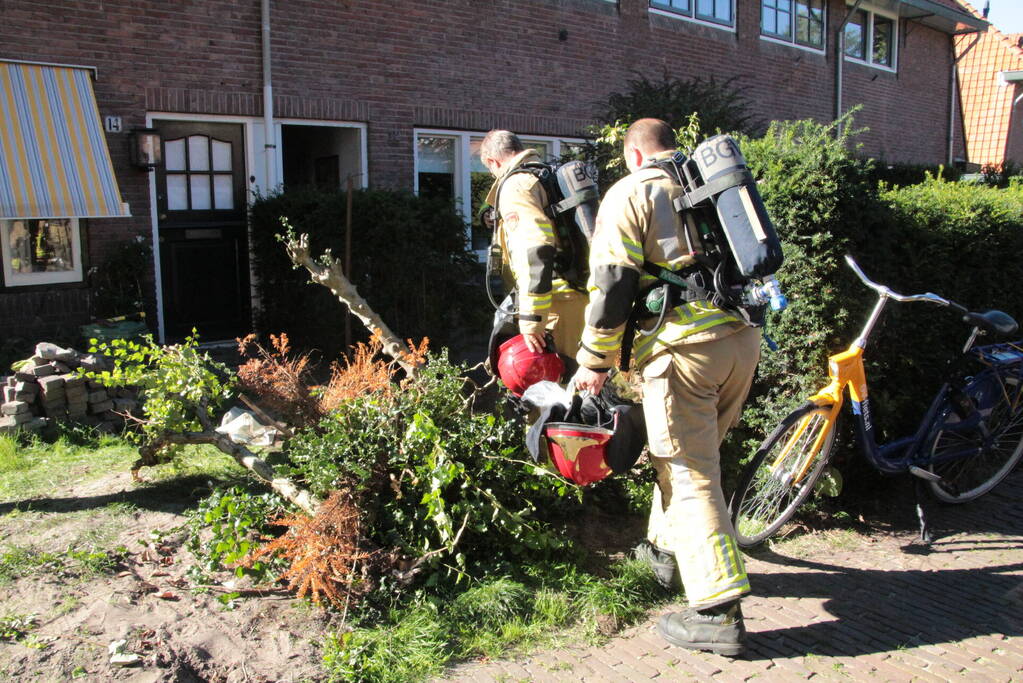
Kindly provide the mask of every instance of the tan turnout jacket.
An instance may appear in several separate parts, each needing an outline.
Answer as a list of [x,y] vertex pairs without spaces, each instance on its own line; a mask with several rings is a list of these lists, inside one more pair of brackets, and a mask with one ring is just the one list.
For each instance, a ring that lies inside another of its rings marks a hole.
[[[539,180],[530,173],[510,173],[526,162],[541,161],[538,155],[533,149],[527,149],[513,157],[489,191],[485,202],[499,209],[498,241],[511,272],[517,294],[519,332],[523,334],[543,334],[548,325],[554,299],[559,295],[575,294],[564,280],[555,276],[553,267],[557,242],[552,222],[544,211],[548,198]],[[571,356],[575,349],[575,342],[558,349]]]
[[[659,281],[641,269],[646,261],[675,271],[692,264],[693,260],[683,236],[684,225],[672,202],[683,190],[663,171],[657,167],[640,168],[619,181],[608,191],[599,208],[590,254],[589,303],[586,314],[586,324],[576,359],[582,366],[599,370],[611,368],[618,358],[625,327],[639,292]],[[659,330],[651,336],[636,335],[632,352],[634,368],[640,369],[657,355],[678,344],[701,342],[725,337],[737,331],[743,324],[737,317],[706,302],[699,301],[678,305],[668,314]],[[657,323],[657,317],[650,317],[640,325],[648,331]],[[662,152],[653,159],[667,158],[672,152]]]

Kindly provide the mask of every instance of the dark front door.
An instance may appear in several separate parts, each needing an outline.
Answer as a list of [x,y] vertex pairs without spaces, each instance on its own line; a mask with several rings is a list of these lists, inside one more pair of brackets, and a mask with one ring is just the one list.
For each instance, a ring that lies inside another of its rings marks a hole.
[[230,339],[246,333],[250,327],[246,221],[244,145],[243,127],[239,124],[169,121],[154,121],[163,141],[163,165],[156,171],[159,238],[165,334],[168,342],[180,341],[196,327],[203,341]]

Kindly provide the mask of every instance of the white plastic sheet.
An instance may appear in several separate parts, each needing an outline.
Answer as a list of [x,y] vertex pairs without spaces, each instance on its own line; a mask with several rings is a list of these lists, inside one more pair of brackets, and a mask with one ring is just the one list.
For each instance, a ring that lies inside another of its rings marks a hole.
[[561,405],[568,409],[571,404],[574,387],[570,384],[567,389],[552,381],[541,381],[528,387],[523,394],[522,400],[537,408],[542,409],[556,405]]
[[234,407],[225,414],[220,425],[215,431],[222,434],[226,434],[235,443],[256,446],[268,446],[272,445],[277,434],[277,429],[260,424],[253,413],[239,407]]

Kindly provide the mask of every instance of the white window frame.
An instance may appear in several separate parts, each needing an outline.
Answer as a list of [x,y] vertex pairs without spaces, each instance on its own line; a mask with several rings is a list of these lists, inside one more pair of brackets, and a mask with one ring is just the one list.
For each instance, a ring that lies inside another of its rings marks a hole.
[[[24,286],[79,283],[84,280],[82,264],[82,247],[80,221],[78,217],[61,216],[63,217],[43,217],[19,219],[6,219],[0,220],[0,255],[3,259],[3,265],[4,287],[8,288]],[[15,273],[11,267],[9,258],[11,250],[7,226],[17,220],[71,220],[72,238],[71,243],[74,268],[69,271],[24,273]]]
[[760,39],[764,41],[783,45],[818,54],[825,54],[827,49],[828,19],[828,0],[823,1],[822,47],[816,47],[796,42],[795,35],[797,18],[795,4],[799,0],[790,0],[792,9],[790,27],[790,37],[786,39],[774,34],[765,33],[763,25],[763,0],[760,0]]
[[[414,128],[412,144],[413,152],[413,192],[419,195],[419,166],[418,141],[420,136],[452,138],[456,140],[455,151],[454,205],[462,214],[466,222],[466,237],[471,247],[472,233],[472,225],[471,166],[469,162],[471,155],[471,138],[484,137],[488,131],[475,131],[423,128]],[[562,152],[561,148],[563,143],[578,144],[586,143],[585,139],[579,138],[536,135],[519,135],[520,140],[527,146],[531,143],[541,142],[548,145],[550,157],[560,158]],[[487,249],[473,251],[480,260],[485,260]]]
[[649,13],[698,24],[734,33],[736,32],[736,0],[731,0],[731,13],[732,19],[730,24],[697,16],[696,9],[697,0],[690,0],[691,9],[687,12],[675,8],[655,6],[656,0],[648,0],[648,7]]
[[[843,49],[843,55],[846,61],[893,73],[897,72],[898,66],[899,18],[897,14],[868,5],[862,5],[857,9],[867,14],[867,26],[865,32],[865,53],[866,59],[862,59],[848,55]],[[874,19],[876,14],[892,21],[893,25],[891,43],[891,66],[873,62]],[[843,48],[847,48],[848,44],[844,43]]]

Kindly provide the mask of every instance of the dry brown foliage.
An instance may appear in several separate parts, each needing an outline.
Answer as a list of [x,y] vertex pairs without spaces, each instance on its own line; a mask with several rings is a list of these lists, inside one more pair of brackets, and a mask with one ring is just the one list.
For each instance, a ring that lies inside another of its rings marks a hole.
[[333,491],[313,517],[299,514],[274,521],[276,525],[288,527],[286,533],[263,546],[246,558],[243,563],[249,565],[265,557],[277,555],[288,560],[291,565],[279,578],[288,581],[288,587],[300,597],[309,596],[316,604],[322,604],[324,600],[340,607],[353,597],[358,598],[370,589],[369,581],[361,581],[369,570],[367,563],[376,553],[360,550],[360,514],[350,494],[344,491]]
[[239,340],[239,354],[252,357],[238,369],[238,378],[243,391],[255,397],[261,406],[274,412],[283,420],[293,426],[298,427],[315,424],[322,416],[318,402],[309,394],[309,375],[312,370],[309,353],[289,357],[291,350],[287,334],[270,335],[272,350],[268,350],[258,343],[256,335],[251,334]]
[[[388,396],[393,392],[394,386],[392,380],[395,364],[381,359],[379,355],[383,347],[382,342],[377,335],[373,335],[368,344],[359,342],[356,346],[351,358],[346,358],[340,363],[335,361],[331,367],[331,378],[320,394],[319,409],[325,414],[335,409],[344,402],[369,393],[381,393]],[[401,359],[411,365],[420,366],[425,363],[429,345],[429,339],[425,337],[417,347],[411,340],[406,340],[410,351]]]

